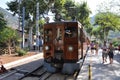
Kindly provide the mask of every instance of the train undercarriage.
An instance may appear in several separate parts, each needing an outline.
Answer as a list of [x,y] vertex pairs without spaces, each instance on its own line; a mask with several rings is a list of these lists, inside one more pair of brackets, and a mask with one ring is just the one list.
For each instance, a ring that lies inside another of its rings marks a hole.
[[[50,57],[44,60],[44,66],[48,72],[55,73],[56,72],[60,72],[64,74],[74,74],[75,71],[79,70],[80,66],[80,63],[78,62],[67,61],[62,58],[62,53],[63,55],[62,51],[57,51],[57,53],[55,53],[55,57],[53,58],[54,57]],[[72,63],[71,64],[71,62],[72,62]]]

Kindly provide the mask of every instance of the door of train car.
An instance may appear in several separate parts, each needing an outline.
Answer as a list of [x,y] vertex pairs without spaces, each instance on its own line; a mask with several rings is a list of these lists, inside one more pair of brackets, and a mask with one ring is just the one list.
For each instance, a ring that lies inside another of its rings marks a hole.
[[54,56],[53,52],[54,48],[53,45],[54,47],[53,42],[53,38],[54,32],[53,27],[56,25],[54,24],[45,24],[44,27],[44,43],[43,48],[44,56],[45,60],[47,58],[53,57]]
[[64,49],[64,35],[63,37],[64,33],[64,23],[60,22],[56,22],[54,23],[49,23],[44,25],[44,49],[43,47],[44,54],[44,58],[47,58],[52,57],[53,59],[57,59],[57,60],[63,57]]
[[57,61],[62,62],[63,61],[64,49],[64,22],[57,22],[56,25],[53,30],[55,31],[53,31],[54,33],[54,37],[53,35],[54,43],[53,41],[54,45],[54,55],[55,63]]
[[64,40],[64,44],[65,48],[64,49],[65,51],[64,56],[65,62],[74,62],[78,61],[78,23],[76,22],[69,22],[65,24],[65,31]]

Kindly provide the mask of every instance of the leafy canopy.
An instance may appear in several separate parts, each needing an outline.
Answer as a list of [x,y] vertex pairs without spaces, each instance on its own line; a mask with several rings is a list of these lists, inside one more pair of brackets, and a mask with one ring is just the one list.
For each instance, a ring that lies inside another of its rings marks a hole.
[[16,36],[17,32],[16,31],[9,27],[7,27],[3,29],[0,33],[0,42],[3,43],[8,43],[8,41],[11,41],[15,39],[17,35]]
[[120,18],[116,15],[110,12],[104,12],[106,13],[102,12],[104,13],[98,13],[95,18],[95,24],[93,25],[99,25],[104,28],[107,28],[107,30],[113,30],[118,29],[119,31],[120,27]]
[[4,28],[5,27],[7,23],[5,19],[4,18],[3,14],[1,12],[0,15],[0,30]]

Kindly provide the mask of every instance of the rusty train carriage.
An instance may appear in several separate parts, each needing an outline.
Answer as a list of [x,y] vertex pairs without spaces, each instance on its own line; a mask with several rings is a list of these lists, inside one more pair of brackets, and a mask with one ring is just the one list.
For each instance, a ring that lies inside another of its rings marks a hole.
[[[83,48],[83,43],[87,41],[87,38],[83,30],[83,29],[82,25],[78,22],[52,22],[54,23],[49,23],[44,25],[44,45],[43,49],[44,55],[44,59],[46,63],[50,63],[55,65],[57,64],[61,64],[63,68],[63,64],[66,63],[76,63],[82,56],[83,58],[83,52],[84,46]],[[59,67],[61,67],[60,65]]]

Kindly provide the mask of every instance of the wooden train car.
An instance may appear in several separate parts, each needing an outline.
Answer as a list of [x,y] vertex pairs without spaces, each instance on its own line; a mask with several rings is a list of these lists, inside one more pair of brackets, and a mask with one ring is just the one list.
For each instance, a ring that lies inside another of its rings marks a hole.
[[87,41],[87,44],[89,40],[88,39],[86,36],[85,32],[82,26],[79,22],[55,22],[51,23],[48,23],[44,25],[44,43],[43,47],[44,59],[44,66],[46,67],[47,71],[51,72],[55,72],[59,70],[60,70],[64,73],[66,73],[70,74],[74,73],[75,70],[79,69],[79,63],[76,62],[80,61],[78,60],[84,57],[84,48],[87,48],[83,45],[85,45]]

